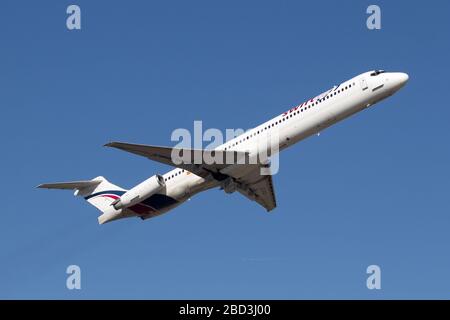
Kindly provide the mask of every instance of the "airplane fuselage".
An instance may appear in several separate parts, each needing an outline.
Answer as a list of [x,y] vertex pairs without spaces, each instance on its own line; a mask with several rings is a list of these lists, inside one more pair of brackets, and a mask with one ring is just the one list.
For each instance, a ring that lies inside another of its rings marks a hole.
[[[129,190],[124,189],[111,183],[102,176],[89,180],[40,184],[39,188],[75,190],[75,195],[81,196],[103,213],[97,218],[100,224],[123,218],[136,216],[145,219],[160,215],[169,211],[198,193],[219,186],[228,194],[237,191],[271,212],[276,206],[276,198],[271,174],[276,172],[269,160],[277,160],[276,156],[281,151],[372,105],[393,94],[407,82],[409,76],[404,73],[395,73],[376,70],[361,74],[338,85],[298,105],[268,121],[210,150],[162,147],[115,142],[108,143],[106,146],[118,148],[160,162],[177,167],[163,175],[154,175]],[[210,163],[204,159],[199,162],[176,162],[173,151],[193,155],[225,155],[227,161]],[[228,156],[235,157],[245,156],[245,162],[236,161],[228,162]]]
[[[328,127],[392,95],[407,82],[409,76],[404,73],[397,73],[378,71],[369,71],[348,80],[315,97],[308,100],[272,119],[236,137],[217,147],[216,150],[235,151],[243,151],[253,155],[264,146],[269,154],[276,149],[267,139],[276,132],[277,136],[278,150],[281,151],[312,135],[322,131]],[[164,194],[154,195],[147,200],[148,204],[156,210],[140,217],[149,218],[166,212],[179,205],[199,192],[221,186],[221,182],[211,178],[204,178],[181,169],[174,169],[163,175],[166,185]]]

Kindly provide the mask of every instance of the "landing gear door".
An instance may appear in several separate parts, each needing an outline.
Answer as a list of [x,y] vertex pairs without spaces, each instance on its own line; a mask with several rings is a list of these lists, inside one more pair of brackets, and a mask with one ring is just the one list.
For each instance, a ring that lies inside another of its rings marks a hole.
[[362,90],[364,91],[364,90],[368,89],[368,87],[367,82],[365,78],[361,78],[360,82]]

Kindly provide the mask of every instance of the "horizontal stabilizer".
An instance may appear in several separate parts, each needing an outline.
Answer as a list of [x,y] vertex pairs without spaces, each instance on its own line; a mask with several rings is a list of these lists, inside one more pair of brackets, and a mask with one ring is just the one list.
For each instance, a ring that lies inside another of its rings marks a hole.
[[99,218],[99,223],[101,224],[118,219],[136,215],[135,213],[128,210],[116,210],[112,205],[112,203],[121,197],[126,191],[125,189],[111,183],[101,175],[91,180],[87,180],[53,183],[47,183],[38,185],[37,188],[71,190],[75,190],[74,195],[77,196],[82,197],[89,203],[98,209],[103,213]]
[[56,189],[65,189],[67,190],[78,189],[78,190],[91,187],[94,187],[98,185],[103,181],[101,180],[89,180],[87,181],[75,181],[69,182],[51,183],[41,184],[37,186],[37,188]]

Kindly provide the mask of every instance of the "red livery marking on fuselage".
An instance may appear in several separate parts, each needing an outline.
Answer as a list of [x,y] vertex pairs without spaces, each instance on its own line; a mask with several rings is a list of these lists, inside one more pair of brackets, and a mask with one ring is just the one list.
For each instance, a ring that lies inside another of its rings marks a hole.
[[93,198],[102,197],[106,197],[111,198],[115,200],[120,198],[119,196],[112,194],[101,194],[103,195],[99,195]]
[[307,105],[308,102],[311,102],[311,104],[314,100],[314,98],[311,99],[306,101],[294,107],[287,111],[282,114],[283,117],[286,116],[291,113],[294,112],[300,108],[306,105]]

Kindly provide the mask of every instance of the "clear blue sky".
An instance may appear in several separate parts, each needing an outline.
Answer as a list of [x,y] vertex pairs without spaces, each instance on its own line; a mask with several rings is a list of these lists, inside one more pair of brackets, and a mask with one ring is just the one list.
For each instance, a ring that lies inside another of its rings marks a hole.
[[[422,3],[391,1],[315,1],[308,4],[297,1],[0,1],[0,91],[2,151],[1,164],[2,207],[0,229],[0,298],[371,298],[450,298],[450,216],[449,193],[450,186],[449,111],[448,104],[450,5],[447,0]],[[34,189],[38,183],[66,180],[87,179],[102,175],[126,189],[154,174],[169,171],[169,167],[101,146],[111,140],[171,146],[170,135],[175,128],[192,128],[194,120],[203,120],[205,128],[250,128],[350,77],[374,68],[406,72],[411,76],[408,85],[392,98],[293,147],[281,155],[280,171],[274,178],[279,207],[271,214],[238,194],[227,195],[218,189],[203,193],[168,214],[145,222],[135,218],[98,226],[96,209],[69,192]],[[82,9],[82,31],[67,31],[65,23],[67,5],[77,3]],[[375,2],[382,8],[382,30],[370,32],[366,27],[366,7]],[[67,265],[78,264],[82,271],[82,291],[68,291],[65,286]],[[377,263],[382,268],[382,290],[366,289],[366,266]]]

